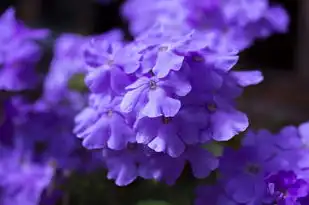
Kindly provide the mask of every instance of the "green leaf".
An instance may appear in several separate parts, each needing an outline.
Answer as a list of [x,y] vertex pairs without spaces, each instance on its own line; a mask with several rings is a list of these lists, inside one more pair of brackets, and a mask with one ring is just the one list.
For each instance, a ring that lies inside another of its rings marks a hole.
[[153,200],[148,200],[144,201],[141,201],[136,204],[138,205],[171,205],[171,204],[165,201]]
[[223,152],[223,145],[220,144],[216,142],[211,142],[213,143],[205,144],[203,147],[214,155],[217,156],[221,156]]
[[77,74],[76,74],[71,77],[68,82],[68,88],[71,90],[83,92],[87,91],[87,88],[84,82],[85,74],[81,73]]

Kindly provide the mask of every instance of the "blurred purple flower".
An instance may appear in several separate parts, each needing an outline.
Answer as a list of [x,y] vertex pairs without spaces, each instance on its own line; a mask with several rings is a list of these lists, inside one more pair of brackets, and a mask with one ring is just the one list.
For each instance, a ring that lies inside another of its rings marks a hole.
[[300,179],[297,179],[297,175],[292,171],[280,171],[276,174],[274,174],[270,176],[266,179],[267,185],[268,183],[269,192],[275,199],[278,205],[297,204],[298,204],[300,198],[306,197],[307,196],[309,192],[308,188],[309,188],[308,184],[309,183],[304,180]]
[[46,164],[36,164],[30,161],[28,156],[17,146],[15,149],[9,150],[0,147],[0,203],[4,205],[35,205],[39,204],[40,197],[44,189],[48,186],[51,181],[53,176],[54,170],[50,165]]
[[255,0],[251,1],[233,0],[225,0],[221,1],[215,0],[206,0],[202,1],[196,0],[149,0],[145,1],[139,0],[129,0],[122,6],[122,14],[129,22],[129,27],[134,36],[142,33],[152,25],[158,22],[183,31],[189,30],[193,28],[205,35],[214,35],[212,44],[218,49],[235,48],[242,50],[250,46],[255,39],[268,37],[271,33],[282,33],[286,32],[289,24],[289,19],[288,15],[284,9],[277,5],[269,5],[268,0]]
[[0,22],[0,32],[1,30],[0,39],[1,44],[0,51],[0,62],[1,66],[0,71],[0,89],[9,90],[20,90],[32,88],[38,84],[39,77],[35,69],[35,65],[41,57],[41,53],[40,46],[34,41],[39,40],[46,38],[49,32],[48,30],[34,29],[27,28],[24,24],[15,18],[15,12],[13,8],[9,8],[1,17]]

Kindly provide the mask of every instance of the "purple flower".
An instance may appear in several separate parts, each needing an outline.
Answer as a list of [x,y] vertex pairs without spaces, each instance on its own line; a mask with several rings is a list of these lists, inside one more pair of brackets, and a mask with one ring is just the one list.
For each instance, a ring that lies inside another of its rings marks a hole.
[[214,170],[218,167],[218,160],[211,154],[205,150],[198,146],[191,146],[178,158],[173,158],[165,154],[153,153],[153,156],[148,157],[148,161],[141,166],[141,177],[148,179],[154,179],[158,181],[163,181],[169,185],[173,185],[180,176],[184,168],[186,161],[190,164],[193,176],[200,179],[205,178]]
[[185,150],[187,145],[192,145],[200,143],[200,132],[207,124],[207,116],[201,110],[194,107],[183,107],[179,112],[174,118],[163,117],[151,118],[146,117],[142,118],[136,120],[134,127],[136,134],[136,142],[148,145],[148,147],[157,152],[162,152],[166,153],[172,157],[179,157]]
[[51,66],[47,75],[45,78],[43,94],[43,99],[50,104],[57,105],[62,101],[67,98],[78,98],[78,94],[68,88],[69,81],[74,75],[86,73],[85,63],[83,59],[83,54],[86,43],[89,41],[89,38],[73,34],[64,34],[56,40],[54,47],[54,57],[51,63]]
[[160,116],[171,117],[175,116],[178,112],[181,106],[181,102],[175,97],[177,96],[184,96],[190,92],[191,88],[190,84],[177,73],[172,73],[169,77],[161,79],[154,77],[141,77],[136,81],[130,85],[126,87],[127,92],[125,94],[121,103],[121,110],[126,113],[131,111],[136,110],[142,115],[150,117],[158,117]]
[[[70,79],[76,75],[81,75],[86,74],[87,70],[87,65],[84,59],[84,53],[85,53],[89,43],[93,37],[77,35],[75,34],[63,34],[56,40],[54,48],[54,57],[48,74],[45,79],[44,88],[44,94],[43,98],[50,103],[58,103],[66,98],[78,98],[80,94],[69,89],[68,86]],[[121,31],[115,29],[108,32],[98,37],[103,39],[109,40],[113,42],[120,42],[122,39],[122,35]]]
[[79,114],[76,118],[76,125],[74,131],[79,138],[83,139],[83,146],[89,149],[97,149],[108,148],[118,150],[126,148],[127,144],[130,142],[135,142],[135,137],[127,118],[124,114],[120,112],[119,106],[121,99],[115,98],[111,100],[109,97],[92,96],[96,98],[100,98],[99,104],[92,108],[87,108]]
[[273,33],[284,33],[288,31],[289,25],[289,17],[287,13],[284,8],[278,5],[274,5],[274,6],[269,7],[262,17],[258,21],[254,22],[251,23],[246,26],[245,35],[250,38],[264,38],[268,37]]
[[163,24],[158,23],[151,28],[140,35],[136,39],[136,43],[144,44],[143,48],[140,53],[142,53],[143,57],[141,61],[142,73],[143,74],[147,73],[151,70],[154,75],[159,78],[165,77],[172,71],[176,71],[183,70],[185,65],[186,61],[185,57],[189,56],[193,52],[198,52],[205,48],[209,45],[209,39],[192,30],[184,32],[180,32],[176,29],[173,29]]
[[[247,71],[235,72],[231,70],[238,61],[237,51],[213,48],[209,36],[204,36],[198,32],[185,29],[181,30],[158,23],[138,36],[132,43],[124,44],[116,42],[110,42],[105,39],[95,38],[85,52],[85,59],[88,69],[86,84],[90,88],[89,105],[75,119],[75,126],[74,133],[83,140],[83,144],[86,148],[103,150],[103,158],[107,166],[109,179],[114,179],[117,185],[123,186],[131,183],[138,177],[163,181],[172,185],[180,175],[186,162],[190,163],[194,176],[198,178],[205,178],[212,171],[218,167],[218,160],[199,146],[214,141],[226,141],[248,128],[248,119],[246,115],[236,109],[236,98],[241,95],[244,87],[260,83],[264,79],[259,71]],[[266,186],[262,178],[261,183]],[[226,195],[231,198],[235,196]]]
[[[73,90],[69,90],[68,83],[74,75],[83,74],[87,73],[86,65],[83,59],[84,53],[88,42],[92,38],[71,34],[64,34],[56,40],[54,58],[44,83],[42,97],[34,103],[30,103],[21,98],[18,99],[14,98],[14,102],[18,108],[18,114],[16,118],[15,128],[17,132],[16,137],[24,142],[23,150],[33,150],[33,160],[43,162],[53,159],[59,168],[66,169],[74,169],[80,171],[87,171],[102,166],[101,154],[97,152],[88,152],[80,145],[80,141],[75,138],[72,132],[74,125],[74,118],[77,113],[83,109],[87,99],[87,95]],[[115,30],[100,36],[109,40],[117,42],[121,40],[121,34]],[[102,109],[103,103],[99,109]],[[86,131],[83,135],[87,135]]]
[[[219,47],[237,48],[241,50],[250,46],[255,39],[268,37],[271,34],[277,32],[282,33],[286,32],[289,23],[288,16],[284,10],[284,9],[278,6],[270,6],[267,0],[242,1],[236,0],[227,0],[222,2],[212,1],[216,3],[206,4],[206,10],[205,5],[201,5],[198,1],[188,1],[189,7],[189,23],[192,27],[196,28],[202,32],[215,32],[217,36],[213,43]],[[274,16],[276,16],[277,21],[274,21]]]
[[48,34],[48,30],[33,30],[28,28],[22,23],[18,20],[15,19],[15,12],[13,8],[10,8],[3,14],[0,20],[0,27],[1,31],[0,38],[0,42],[2,42],[2,45],[0,49],[0,62],[2,66],[0,70],[0,89],[11,90],[20,90],[24,89],[33,88],[38,83],[39,77],[35,70],[35,64],[40,58],[41,54],[40,47],[33,40],[40,40],[45,38]]
[[243,147],[236,151],[229,149],[225,150],[221,160],[219,168],[220,176],[219,182],[223,187],[226,193],[230,198],[239,203],[250,204],[261,204],[267,200],[267,187],[264,178],[269,171],[273,171],[271,161],[270,159],[262,155],[260,155],[256,152],[255,147],[251,146],[252,147],[246,146],[248,147]]
[[9,205],[13,204],[20,205],[34,205],[39,203],[40,197],[44,189],[48,186],[52,179],[54,171],[52,167],[46,164],[35,164],[30,161],[28,157],[17,148],[13,150],[4,150],[1,146],[0,151],[1,155],[0,160],[0,191],[1,189],[0,198],[0,203],[4,205]]
[[131,32],[135,35],[137,35],[150,28],[154,23],[159,22],[171,26],[175,26],[179,29],[185,30],[186,25],[182,24],[186,16],[186,11],[185,9],[179,0],[129,0],[131,1],[126,1],[122,7],[122,14],[130,23],[129,28]]
[[122,8],[122,14],[129,22],[129,26],[130,30],[135,36],[141,33],[157,22],[176,28],[181,31],[187,31],[191,29],[195,29],[205,35],[216,35],[213,39],[212,45],[218,49],[235,48],[242,50],[250,46],[256,38],[264,38],[275,32],[282,33],[286,32],[289,23],[289,19],[287,14],[282,7],[275,5],[269,5],[268,0],[255,0],[251,1],[233,0],[226,0],[222,1],[214,0],[206,0],[202,1],[196,0],[173,0],[163,1],[149,0],[145,1],[137,0],[128,0]]
[[205,127],[200,140],[203,142],[213,139],[220,141],[227,141],[239,133],[244,131],[248,126],[248,119],[246,115],[235,108],[235,99],[241,95],[244,87],[257,84],[263,80],[263,77],[259,71],[244,71],[238,72],[229,70],[236,64],[238,57],[232,52],[216,52],[206,49],[201,52],[197,52],[190,56],[188,63],[189,71],[188,75],[192,86],[192,92],[184,98],[184,105],[192,105],[200,107],[208,118],[208,125]]
[[292,126],[287,126],[281,129],[279,133],[273,134],[265,130],[261,130],[257,133],[249,132],[244,138],[242,142],[243,146],[252,146],[256,147],[257,151],[261,154],[268,157],[272,160],[273,171],[280,171],[275,168],[279,167],[284,170],[294,171],[300,178],[308,179],[308,151],[305,147],[306,128],[306,123],[304,123],[298,127]]
[[198,178],[203,178],[208,176],[210,172],[217,168],[218,164],[218,160],[205,150],[199,147],[194,146],[189,148],[183,155],[178,158],[174,158],[162,153],[156,153],[141,145],[135,144],[130,144],[127,149],[118,151],[105,149],[103,151],[103,155],[108,171],[107,177],[110,179],[114,179],[116,184],[120,186],[124,186],[131,183],[139,176],[148,179],[153,179],[166,182],[168,184],[174,184],[177,179],[180,175],[184,167],[186,161],[190,162],[194,175]]
[[92,92],[97,93],[114,96],[123,93],[124,89],[130,82],[130,77],[124,73],[125,67],[139,67],[139,61],[140,55],[128,49],[123,49],[122,43],[116,42],[111,43],[107,40],[94,38],[91,43],[91,44],[85,52],[85,58],[86,62],[89,66],[89,72],[85,79],[86,84]]
[[306,197],[308,194],[308,182],[302,179],[297,179],[297,175],[292,171],[279,171],[278,173],[270,176],[266,179],[267,185],[268,183],[269,192],[274,198],[278,205],[297,204],[298,200],[303,197]]
[[17,133],[17,137],[22,139],[24,142],[24,150],[33,150],[34,155],[34,159],[40,161],[47,161],[52,159],[58,162],[58,166],[62,167],[68,165],[67,157],[71,151],[72,152],[76,145],[75,139],[71,133],[70,135],[70,129],[72,129],[72,120],[68,116],[60,115],[55,112],[41,111],[31,110],[25,113],[20,113],[20,118],[17,124],[16,129]]

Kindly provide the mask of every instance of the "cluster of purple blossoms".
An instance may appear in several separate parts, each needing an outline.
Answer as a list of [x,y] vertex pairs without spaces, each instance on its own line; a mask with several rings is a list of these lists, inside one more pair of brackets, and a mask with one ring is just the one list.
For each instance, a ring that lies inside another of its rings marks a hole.
[[39,30],[35,30],[27,28],[24,24],[15,18],[15,11],[13,8],[9,8],[0,18],[0,28],[1,32],[0,37],[0,41],[1,45],[0,50],[0,90],[21,90],[33,88],[38,84],[40,77],[36,71],[36,64],[39,60],[41,56],[40,46],[35,41],[41,40],[45,38],[49,33],[49,31],[44,29]]
[[213,39],[214,44],[219,48],[229,47],[236,48],[240,50],[247,48],[252,44],[255,39],[267,37],[274,33],[283,33],[287,31],[289,22],[288,16],[284,9],[278,5],[272,5],[266,0],[187,0],[127,0],[122,9],[123,16],[129,21],[130,29],[133,34],[137,35],[143,32],[152,25],[157,22],[172,26],[184,31],[195,29],[205,35]]
[[[236,149],[224,146],[221,155],[214,154],[209,147],[230,140],[247,129],[249,122],[247,115],[237,109],[236,99],[241,95],[245,87],[260,83],[264,78],[259,71],[232,71],[238,60],[238,51],[247,48],[255,39],[268,36],[275,32],[286,32],[289,20],[284,10],[279,5],[269,5],[268,0],[202,0],[128,0],[123,7],[122,14],[130,22],[130,29],[136,38],[131,42],[124,42],[122,34],[118,29],[98,36],[83,36],[75,34],[64,34],[58,37],[54,45],[54,56],[46,76],[39,75],[35,68],[42,52],[36,41],[45,39],[50,31],[29,29],[15,17],[14,9],[7,10],[0,19],[1,62],[0,75],[0,91],[18,91],[35,88],[39,82],[43,82],[42,94],[34,103],[22,95],[10,96],[0,100],[0,205],[38,205],[43,192],[53,181],[55,169],[74,171],[90,171],[103,165],[108,170],[107,178],[114,180],[117,185],[126,186],[139,178],[161,181],[172,186],[180,176],[186,164],[190,164],[193,175],[199,179],[206,178],[213,172],[217,173],[216,183],[198,187],[196,204],[227,205],[245,204],[250,205],[272,204],[285,205],[301,205],[309,203],[309,159],[309,122],[298,127],[288,126],[275,135],[263,129],[257,133],[249,131],[242,140],[240,148]],[[79,85],[75,89],[69,84],[73,81]],[[79,87],[85,84],[88,92]]]
[[[70,81],[75,76],[83,75],[88,71],[83,59],[84,48],[91,37],[82,36],[75,34],[63,34],[56,39],[54,46],[54,55],[48,72],[44,79],[41,96],[34,102],[23,95],[1,96],[0,103],[0,205],[34,205],[39,204],[42,193],[52,181],[55,169],[65,171],[90,171],[96,168],[102,167],[101,153],[93,152],[87,152],[81,145],[72,132],[74,125],[74,116],[86,105],[88,94],[70,88]],[[48,30],[38,30],[26,28],[24,24],[15,18],[14,9],[8,9],[1,17],[0,27],[1,31],[0,39],[4,42],[0,47],[2,51],[0,75],[0,89],[3,93],[19,91],[36,88],[41,76],[37,73],[36,64],[42,54],[41,49],[36,40],[44,40],[48,33]],[[111,41],[122,41],[122,33],[118,30],[114,30],[101,36]]]
[[[15,118],[19,115],[17,108],[10,97],[6,95],[1,95],[0,98],[0,205],[34,205],[39,203],[41,194],[51,181],[54,170],[47,162],[41,163],[36,163],[31,160],[32,152],[30,151],[24,152],[21,141],[16,138]],[[15,19],[15,12],[13,8],[9,8],[0,18],[0,38],[1,44],[0,48],[1,52],[0,85],[1,94],[6,94],[6,92],[17,92],[36,87],[41,77],[36,72],[36,64],[39,60],[41,55],[40,46],[35,42],[48,36],[48,30],[33,30],[27,27],[21,22]]]
[[197,188],[197,194],[196,205],[204,204],[210,201],[214,204],[223,205],[229,204],[233,205],[242,204],[267,204],[290,205],[304,205],[308,203],[309,183],[308,173],[309,169],[309,151],[307,147],[309,132],[309,123],[307,122],[298,127],[290,126],[285,127],[278,134],[273,134],[265,130],[261,130],[257,132],[249,131],[242,140],[242,146],[238,149],[225,148],[220,158],[220,164],[218,168],[217,184],[204,186]]
[[13,150],[0,147],[0,202],[1,205],[32,205],[39,204],[41,195],[46,187],[48,186],[52,179],[54,171],[53,167],[48,164],[38,164],[34,163],[29,159],[28,155],[22,152],[21,149],[17,148]]
[[243,87],[256,84],[262,81],[263,77],[259,71],[230,71],[238,60],[237,52],[233,51],[218,52],[209,46],[209,40],[192,31],[185,34],[173,33],[164,26],[156,25],[140,36],[133,42],[125,44],[94,38],[85,53],[85,60],[89,67],[85,81],[90,90],[89,105],[76,118],[76,126],[74,130],[77,136],[83,140],[83,145],[89,149],[102,149],[104,158],[108,171],[108,178],[115,179],[117,185],[126,185],[132,182],[136,177],[140,177],[165,181],[171,185],[179,177],[186,161],[190,162],[194,175],[198,178],[207,177],[218,165],[218,160],[201,146],[214,141],[227,141],[248,127],[248,120],[246,115],[235,108],[235,99],[242,93]]
[[29,155],[24,153],[17,145],[15,149],[8,149],[4,147],[0,147],[0,205],[34,205],[39,204],[41,196],[45,188],[49,185],[51,181],[53,176],[54,170],[52,166],[48,164],[40,164],[34,163],[29,159]]

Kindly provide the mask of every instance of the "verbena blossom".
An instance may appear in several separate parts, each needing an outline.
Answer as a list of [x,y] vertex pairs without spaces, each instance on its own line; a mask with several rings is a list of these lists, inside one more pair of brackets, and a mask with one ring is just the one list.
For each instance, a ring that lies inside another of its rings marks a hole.
[[[53,59],[44,80],[41,96],[33,103],[24,96],[15,96],[0,102],[0,140],[0,205],[38,204],[44,190],[51,183],[55,168],[47,164],[52,161],[62,170],[87,171],[105,165],[108,179],[113,179],[118,186],[130,185],[139,177],[173,185],[181,175],[186,164],[190,165],[193,176],[199,179],[207,178],[213,171],[217,173],[216,183],[198,187],[196,204],[236,205],[243,204],[250,205],[273,204],[297,205],[308,203],[308,155],[309,122],[298,126],[287,126],[275,135],[263,129],[257,133],[249,131],[242,140],[240,148],[236,149],[224,147],[222,155],[216,156],[204,147],[219,142],[226,142],[247,129],[249,122],[247,115],[237,109],[236,99],[242,94],[244,88],[261,82],[264,76],[258,71],[232,71],[238,60],[238,51],[249,47],[255,39],[267,37],[276,32],[286,32],[289,20],[283,8],[277,5],[270,5],[267,0],[242,1],[238,0],[129,0],[123,7],[123,15],[129,22],[131,31],[136,38],[131,42],[124,42],[122,34],[118,29],[98,36],[83,36],[75,34],[62,34],[55,42]],[[40,48],[35,41],[43,39],[48,35],[48,31],[30,29],[16,19],[14,9],[8,9],[0,19],[1,64],[0,73],[0,90],[21,90],[34,88],[41,78],[34,68],[41,55]],[[84,92],[83,79],[90,92]],[[77,88],[71,88],[72,81],[77,84]],[[83,142],[76,140],[75,135]]]
[[[70,80],[76,75],[83,75],[87,70],[84,61],[81,60],[84,52],[84,46],[88,41],[88,37],[71,34],[65,34],[56,39],[54,57],[49,71],[45,79],[42,96],[34,104],[22,98],[14,98],[14,102],[18,109],[18,114],[15,121],[17,137],[24,141],[24,150],[33,150],[33,161],[42,162],[50,160],[54,160],[59,168],[73,170],[90,170],[96,167],[102,166],[100,154],[87,152],[81,148],[79,141],[74,136],[72,132],[74,124],[74,117],[82,108],[86,101],[87,95],[74,90],[70,89],[69,84]],[[115,30],[111,33],[104,34],[110,39],[118,39],[119,35]]]
[[152,0],[129,0],[124,3],[121,9],[122,15],[125,19],[129,21],[129,26],[130,32],[134,35],[139,35],[149,28],[154,24],[158,22],[182,30],[186,30],[190,28],[186,23],[186,17],[188,12],[185,7],[182,0],[156,0],[158,1]]
[[[164,180],[166,173],[156,174],[156,168],[147,164],[151,161],[159,166],[156,161],[158,157],[179,165],[178,171],[168,177],[173,176],[172,183],[178,178],[186,160],[191,161],[192,170],[197,170],[194,159],[201,159],[205,154],[205,170],[207,174],[196,174],[197,177],[206,176],[218,166],[215,159],[207,158],[207,152],[194,152],[188,151],[212,140],[226,141],[248,128],[248,120],[246,115],[235,108],[235,100],[242,92],[244,86],[257,84],[264,79],[259,71],[246,71],[238,72],[230,71],[238,59],[237,52],[231,51],[219,52],[208,45],[209,39],[201,36],[194,31],[175,33],[157,24],[153,28],[140,35],[135,41],[124,45],[102,39],[94,38],[85,53],[85,59],[89,67],[85,81],[92,93],[89,97],[89,105],[76,118],[76,125],[74,131],[79,138],[83,139],[83,145],[89,149],[101,149],[105,153],[104,158],[109,172],[108,177],[116,180],[117,185],[126,185],[139,176],[149,178]],[[138,151],[132,151],[129,147],[133,144],[137,144]],[[147,172],[139,173],[140,167],[147,167]],[[160,169],[166,169],[164,163]],[[139,161],[133,164],[132,160]],[[136,163],[140,164],[137,170]],[[150,150],[152,154],[147,154]]]
[[29,158],[28,154],[23,153],[19,146],[12,149],[7,149],[0,146],[0,205],[10,205],[14,204],[19,205],[35,205],[39,204],[40,198],[43,191],[48,186],[52,179],[54,172],[54,168],[48,164],[37,164],[32,162]]
[[197,146],[190,146],[182,155],[177,158],[170,157],[169,155],[162,153],[155,152],[147,147],[140,144],[129,144],[126,149],[120,150],[103,149],[103,158],[105,161],[108,172],[107,179],[114,179],[116,184],[120,186],[124,186],[129,184],[134,181],[137,177],[141,177],[145,179],[153,179],[164,182],[170,185],[174,184],[181,174],[187,161],[191,166],[193,175],[198,178],[206,178],[218,165],[218,160],[210,153],[201,147]]
[[[87,95],[76,91],[69,88],[69,81],[74,75],[85,73],[87,69],[83,60],[80,60],[83,55],[83,46],[88,41],[87,37],[71,34],[65,34],[56,40],[54,57],[49,71],[43,84],[43,92],[40,98],[34,102],[29,101],[25,96],[15,96],[1,101],[0,150],[0,205],[7,205],[17,204],[24,205],[34,205],[39,204],[44,190],[51,182],[55,168],[64,170],[87,171],[102,166],[101,153],[92,152],[86,152],[81,146],[79,142],[74,136],[72,132],[75,114],[85,105]],[[110,40],[120,41],[123,35],[116,29],[103,35]],[[49,162],[53,162],[54,166],[50,167]],[[49,195],[48,202],[52,201]],[[14,82],[18,79],[14,78]]]
[[1,66],[0,71],[0,90],[20,90],[32,88],[36,86],[40,79],[40,77],[36,70],[36,64],[39,60],[41,56],[41,49],[39,45],[34,41],[42,40],[47,37],[49,31],[45,29],[32,29],[25,26],[20,20],[16,19],[15,15],[15,11],[13,8],[9,8],[2,15],[0,19],[0,44],[1,42],[0,51],[0,62]]
[[167,25],[175,27],[181,30],[195,29],[205,35],[213,37],[213,44],[220,48],[228,47],[240,49],[244,49],[250,46],[255,39],[267,37],[274,33],[283,33],[287,31],[289,22],[288,16],[284,9],[278,5],[272,5],[266,0],[243,1],[241,0],[225,0],[221,1],[217,0],[208,0],[204,1],[194,0],[146,0],[129,0],[124,5],[122,9],[123,15],[129,22],[131,32],[135,35],[139,34],[143,32],[156,22],[160,22]]
[[[211,197],[217,205],[232,204],[271,204],[294,205],[303,204],[309,192],[308,188],[308,150],[305,143],[308,136],[308,123],[302,123],[299,127],[289,126],[283,128],[279,133],[273,134],[265,130],[261,130],[255,133],[251,131],[246,134],[242,141],[242,147],[236,150],[229,148],[225,148],[225,150],[220,158],[218,171],[219,173],[215,187],[210,186],[217,192]],[[196,204],[204,203],[209,189],[203,188],[198,188]]]
[[300,199],[307,196],[309,191],[309,186],[308,182],[303,179],[297,179],[297,175],[292,171],[279,171],[279,172],[267,178],[266,181],[267,182],[270,194],[275,198],[278,205],[291,204],[296,204],[300,202]]

